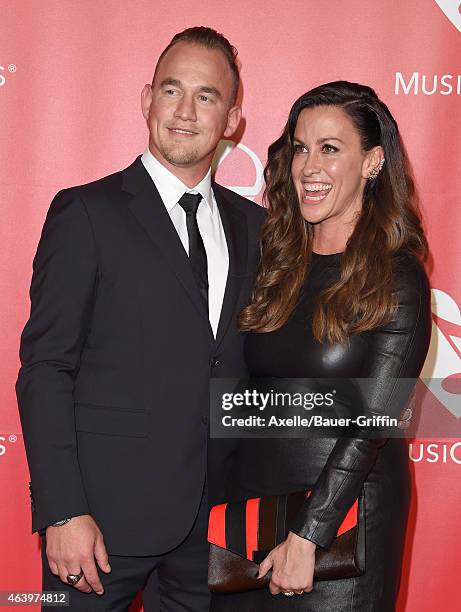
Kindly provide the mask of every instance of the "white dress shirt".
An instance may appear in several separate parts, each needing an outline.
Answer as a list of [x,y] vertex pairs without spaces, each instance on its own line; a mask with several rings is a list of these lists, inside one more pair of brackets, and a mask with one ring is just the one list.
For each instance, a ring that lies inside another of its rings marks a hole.
[[214,195],[211,186],[211,169],[198,185],[193,188],[189,188],[176,177],[153,156],[148,148],[141,157],[141,161],[152,179],[157,189],[187,254],[188,254],[189,245],[186,221],[186,213],[178,203],[179,200],[185,192],[203,195],[197,211],[197,222],[204,245],[207,257],[209,292],[208,300],[209,306],[209,321],[215,337],[217,331],[227,279],[229,264],[228,250],[224,230]]

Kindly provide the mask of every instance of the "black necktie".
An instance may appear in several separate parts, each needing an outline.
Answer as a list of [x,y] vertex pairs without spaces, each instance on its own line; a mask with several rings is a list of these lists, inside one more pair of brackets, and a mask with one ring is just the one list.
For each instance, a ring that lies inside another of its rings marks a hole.
[[189,243],[189,257],[195,279],[201,295],[204,300],[207,311],[208,311],[208,288],[207,257],[203,241],[199,229],[196,215],[199,204],[202,199],[201,194],[197,194],[185,193],[180,199],[178,203],[183,208],[186,213],[186,221]]

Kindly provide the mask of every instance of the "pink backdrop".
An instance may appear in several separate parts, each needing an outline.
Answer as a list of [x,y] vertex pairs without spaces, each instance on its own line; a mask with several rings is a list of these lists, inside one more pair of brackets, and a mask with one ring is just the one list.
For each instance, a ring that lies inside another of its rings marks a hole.
[[[226,148],[216,175],[219,181],[260,202],[262,187],[261,172],[268,144],[279,135],[293,100],[313,85],[342,78],[372,85],[395,114],[404,136],[420,188],[433,261],[429,270],[434,293],[434,335],[424,375],[442,378],[461,374],[461,285],[459,278],[461,263],[461,176],[459,159],[461,80],[461,9],[458,0],[384,0],[380,2],[299,0],[235,0],[226,4],[203,0],[195,6],[188,0],[104,0],[2,0],[0,22],[0,165],[1,169],[0,280],[1,369],[0,380],[0,590],[40,590],[40,571],[37,536],[30,537],[28,476],[14,390],[18,366],[18,337],[28,315],[28,290],[33,256],[46,211],[55,192],[63,187],[90,181],[128,165],[146,146],[146,129],[140,111],[140,90],[151,79],[156,58],[174,33],[192,25],[209,25],[221,31],[237,46],[242,65],[244,120],[237,149]],[[456,439],[416,440],[411,449],[415,491],[399,610],[408,612],[453,611],[461,609],[458,593],[461,542],[460,511],[461,448]],[[461,418],[461,400],[441,387],[434,390],[441,409]]]

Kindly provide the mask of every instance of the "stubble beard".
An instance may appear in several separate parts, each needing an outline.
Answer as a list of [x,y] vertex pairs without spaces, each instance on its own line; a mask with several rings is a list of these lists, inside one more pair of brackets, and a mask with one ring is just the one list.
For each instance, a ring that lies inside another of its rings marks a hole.
[[161,152],[166,160],[171,164],[177,166],[188,166],[197,161],[199,155],[197,150],[195,149],[186,150],[178,148],[173,147],[169,148],[163,147]]

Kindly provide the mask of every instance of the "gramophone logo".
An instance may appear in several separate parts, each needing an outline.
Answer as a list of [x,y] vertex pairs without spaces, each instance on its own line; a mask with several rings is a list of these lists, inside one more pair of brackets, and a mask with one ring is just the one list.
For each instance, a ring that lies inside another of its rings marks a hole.
[[239,142],[237,144],[230,140],[221,140],[215,154],[212,165],[213,172],[219,168],[219,167],[233,150],[237,149],[244,153],[250,160],[255,172],[255,179],[253,184],[240,186],[226,186],[231,190],[242,196],[252,200],[260,193],[263,185],[263,166],[257,155],[248,147]]
[[455,27],[461,32],[461,2],[458,0],[435,0],[438,5]]
[[440,402],[457,418],[461,418],[461,381],[455,387],[454,383],[461,378],[461,336],[445,333],[440,325],[445,320],[448,324],[457,325],[461,333],[461,313],[458,305],[452,297],[442,290],[432,289],[432,312],[437,318],[437,324],[433,319],[431,343],[426,361],[421,374],[424,383]]

